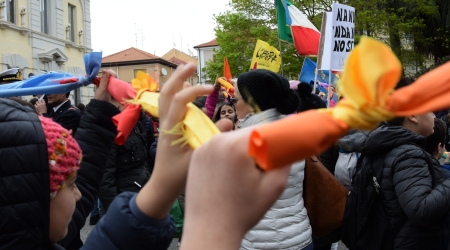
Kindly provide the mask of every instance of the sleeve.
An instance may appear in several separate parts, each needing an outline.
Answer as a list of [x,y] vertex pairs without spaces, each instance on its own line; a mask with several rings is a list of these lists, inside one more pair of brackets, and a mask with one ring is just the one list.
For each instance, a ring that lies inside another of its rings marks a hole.
[[112,121],[112,117],[119,113],[116,107],[109,103],[96,100],[92,100],[89,105],[89,109],[81,119],[79,128],[75,138],[79,145],[83,153],[83,159],[80,168],[77,173],[77,178],[76,183],[83,197],[77,202],[75,211],[68,227],[68,234],[59,244],[64,247],[70,245],[80,230],[85,224],[86,219],[92,210],[96,198],[97,198],[99,186],[102,179],[106,164],[116,133],[116,128]]
[[107,162],[105,171],[102,182],[101,182],[98,196],[100,200],[105,211],[107,211],[111,203],[114,199],[119,193],[116,185],[115,178],[116,166],[117,168],[116,159],[118,145],[114,144],[113,145]]
[[79,126],[81,115],[79,111],[77,110],[68,110],[66,111],[54,120],[57,123],[68,130],[72,130],[73,134],[75,134]]
[[150,150],[150,157],[154,159],[155,161],[156,157],[156,153],[157,149],[158,138],[156,138],[155,142],[151,145]]
[[206,102],[205,106],[207,110],[207,116],[211,119],[212,119],[215,112],[215,110],[218,99],[220,88],[214,88],[214,91],[207,96]]
[[176,230],[175,224],[170,214],[164,220],[157,220],[149,217],[140,211],[136,203],[136,194],[131,192],[123,192],[113,202],[108,211],[100,220],[87,239],[83,248],[87,250],[91,249],[95,250],[100,249],[150,249],[157,250],[168,249]]
[[427,156],[419,148],[410,149],[405,152],[398,155],[391,167],[393,167],[393,182],[398,200],[405,213],[413,225],[429,225],[443,219],[448,213],[450,209],[450,180],[447,180],[434,188],[432,186],[432,180],[427,161],[423,158]]

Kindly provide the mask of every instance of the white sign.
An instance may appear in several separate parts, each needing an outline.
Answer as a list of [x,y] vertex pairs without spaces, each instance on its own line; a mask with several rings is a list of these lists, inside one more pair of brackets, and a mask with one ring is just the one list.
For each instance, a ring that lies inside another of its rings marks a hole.
[[331,53],[331,70],[342,71],[344,64],[348,54],[354,48],[355,22],[355,11],[354,7],[336,3],[333,3],[332,8],[332,30]]
[[318,57],[317,62],[317,69],[322,70],[329,70],[331,65],[331,55],[332,30],[332,12],[324,12],[323,15],[322,21],[321,34]]

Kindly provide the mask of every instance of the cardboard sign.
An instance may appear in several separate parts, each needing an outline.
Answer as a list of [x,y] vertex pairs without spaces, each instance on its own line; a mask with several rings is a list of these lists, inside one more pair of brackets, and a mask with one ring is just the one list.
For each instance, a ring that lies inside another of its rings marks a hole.
[[269,45],[268,43],[261,40],[257,40],[252,60],[250,65],[250,69],[265,69],[270,70],[278,74],[281,64],[280,52],[274,47]]
[[333,3],[332,8],[332,23],[331,60],[331,70],[342,71],[346,58],[350,51],[354,49],[355,21],[355,10],[353,7],[337,3]]

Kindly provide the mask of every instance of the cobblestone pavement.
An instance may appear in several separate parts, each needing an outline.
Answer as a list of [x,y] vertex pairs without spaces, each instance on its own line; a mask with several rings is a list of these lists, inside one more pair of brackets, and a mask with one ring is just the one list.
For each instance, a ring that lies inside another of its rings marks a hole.
[[[94,227],[89,225],[89,219],[91,218],[88,218],[84,227],[82,228],[81,233],[81,238],[83,242],[84,242]],[[168,249],[169,250],[178,250],[179,248],[177,239],[174,239]],[[348,250],[343,243],[340,243],[338,249],[339,250]],[[211,249],[214,249],[214,247],[211,247]]]

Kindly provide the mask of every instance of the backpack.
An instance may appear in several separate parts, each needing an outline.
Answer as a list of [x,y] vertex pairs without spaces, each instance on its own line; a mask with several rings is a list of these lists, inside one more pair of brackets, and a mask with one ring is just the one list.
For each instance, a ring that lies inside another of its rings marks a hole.
[[[397,225],[391,225],[381,202],[380,189],[380,184],[384,167],[385,154],[369,155],[362,154],[357,163],[355,173],[352,179],[352,184],[349,191],[345,209],[342,227],[342,235],[341,240],[350,250],[361,249],[379,249],[388,250],[394,248],[394,241],[403,225],[407,222],[408,218],[405,214]],[[432,177],[434,187],[434,171],[432,161],[427,157],[427,153],[422,149],[426,157],[427,165]],[[370,163],[363,166],[363,161]]]

